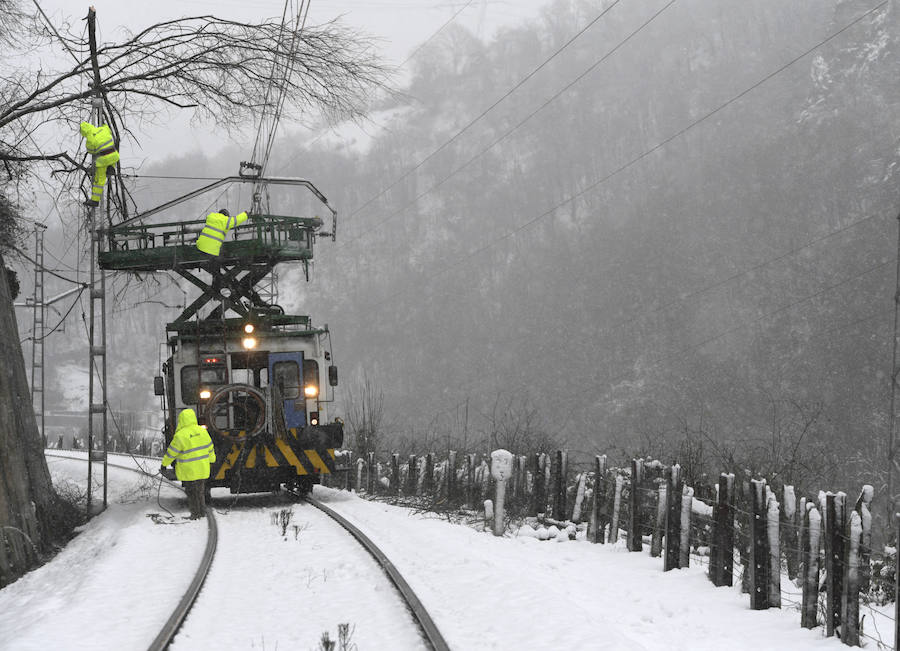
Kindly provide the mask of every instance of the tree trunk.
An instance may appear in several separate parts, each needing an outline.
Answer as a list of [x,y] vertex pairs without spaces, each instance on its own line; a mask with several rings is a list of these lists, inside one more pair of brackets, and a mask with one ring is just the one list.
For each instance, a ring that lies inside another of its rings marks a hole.
[[32,408],[12,299],[10,294],[2,257],[0,255],[0,358],[3,362],[0,372],[0,588],[13,581],[39,562],[40,557],[51,549],[54,542],[67,538],[79,518],[74,508],[61,500],[54,491],[44,456],[42,443]]

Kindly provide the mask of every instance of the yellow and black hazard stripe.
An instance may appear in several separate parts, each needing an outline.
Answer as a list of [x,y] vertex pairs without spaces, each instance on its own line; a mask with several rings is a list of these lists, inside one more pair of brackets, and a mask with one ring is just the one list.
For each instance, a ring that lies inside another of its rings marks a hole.
[[254,443],[246,453],[242,455],[247,442],[239,444],[234,443],[214,475],[215,480],[225,479],[225,473],[232,469],[239,463],[239,459],[243,458],[242,467],[248,470],[283,467],[294,467],[298,476],[325,474],[335,472],[335,458],[334,449],[303,449],[292,447],[287,440],[278,438],[272,443]]

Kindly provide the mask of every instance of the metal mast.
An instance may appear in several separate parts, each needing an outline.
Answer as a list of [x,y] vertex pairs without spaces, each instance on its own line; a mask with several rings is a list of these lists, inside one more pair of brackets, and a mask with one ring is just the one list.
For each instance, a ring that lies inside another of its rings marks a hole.
[[44,233],[46,226],[41,223],[35,223],[35,252],[34,293],[32,298],[33,310],[32,345],[31,399],[34,410],[39,417],[40,432],[43,446],[47,446],[45,427],[45,395],[44,388],[45,380],[44,369],[45,365],[44,340],[46,336],[45,325],[46,308],[44,292]]
[[[105,270],[100,270],[98,275],[97,259],[103,245],[102,229],[97,225],[97,206],[88,207],[88,219],[91,238],[90,247],[90,286],[89,358],[88,469],[87,510],[91,515],[93,482],[93,464],[99,461],[103,463],[102,479],[102,511],[107,507],[107,446],[108,442],[106,344]],[[96,35],[96,13],[94,8],[90,7],[87,18],[91,59],[93,70],[93,91],[91,117],[92,122],[97,125],[104,124],[102,90],[97,56]],[[101,449],[94,451],[95,415],[100,418],[102,440]],[[96,402],[95,375],[98,371],[100,375],[100,401]],[[108,192],[104,191],[103,197],[108,203]],[[99,311],[99,334],[97,323]]]

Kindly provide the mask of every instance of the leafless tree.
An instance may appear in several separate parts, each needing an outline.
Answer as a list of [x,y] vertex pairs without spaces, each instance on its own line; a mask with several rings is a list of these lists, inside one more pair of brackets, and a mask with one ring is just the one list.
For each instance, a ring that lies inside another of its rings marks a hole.
[[358,456],[364,458],[370,452],[376,452],[382,442],[384,419],[384,399],[383,392],[368,375],[364,374],[363,378],[353,387],[349,388],[346,403],[346,415],[348,430],[354,441],[354,447]]

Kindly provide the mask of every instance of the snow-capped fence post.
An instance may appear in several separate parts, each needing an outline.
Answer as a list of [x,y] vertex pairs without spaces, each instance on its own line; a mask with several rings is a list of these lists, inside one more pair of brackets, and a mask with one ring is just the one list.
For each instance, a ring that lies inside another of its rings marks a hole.
[[684,485],[681,503],[681,517],[679,543],[679,568],[688,568],[690,565],[690,536],[694,489]]
[[711,542],[709,575],[712,582],[716,587],[733,585],[734,514],[734,475],[730,473],[721,473],[719,479],[717,497],[713,515],[714,527]]
[[650,554],[651,557],[658,557],[661,555],[663,534],[666,516],[666,484],[660,484],[657,488],[657,507],[655,523],[652,532]]
[[496,496],[494,512],[493,533],[496,536],[502,536],[505,528],[505,496],[507,481],[512,475],[513,470],[512,465],[513,459],[513,455],[505,449],[500,449],[491,452],[491,475],[496,483]]
[[603,508],[606,498],[606,476],[607,455],[596,455],[594,462],[594,481],[592,495],[591,513],[588,536],[591,543],[604,543],[604,533],[606,516],[605,509]]
[[841,614],[840,637],[842,643],[848,646],[860,646],[859,615],[861,553],[863,534],[862,519],[855,509],[849,515],[846,530],[847,537],[846,542],[844,569],[844,589],[841,600]]
[[750,607],[754,610],[760,610],[769,608],[768,595],[768,585],[769,563],[768,553],[766,481],[752,479],[751,484],[751,501],[749,561],[750,583]]
[[366,463],[361,457],[357,459],[356,465],[357,465],[356,481],[357,493],[365,485],[363,482],[363,470],[366,464]]
[[784,485],[782,492],[782,519],[781,538],[786,561],[788,578],[793,580],[797,579],[801,550],[798,544],[797,529],[798,514],[796,508],[796,498],[793,485]]
[[681,528],[681,507],[683,484],[680,465],[674,464],[666,474],[666,524],[664,562],[664,572],[679,568]]
[[434,453],[427,453],[425,460],[424,484],[423,489],[425,494],[433,496],[434,490]]
[[781,565],[780,542],[780,506],[773,493],[769,490],[767,501],[767,514],[768,558],[769,565],[768,576],[768,601],[769,607],[781,608]]
[[803,510],[803,522],[801,530],[801,547],[802,553],[800,571],[803,580],[802,589],[801,624],[803,628],[811,629],[817,627],[817,609],[819,578],[819,556],[821,533],[821,516],[814,503],[807,503],[804,499],[801,503]]
[[392,495],[396,495],[399,494],[400,484],[400,469],[399,454],[394,452],[391,456],[391,481],[390,490]]
[[631,466],[630,512],[630,523],[627,538],[627,542],[628,550],[633,552],[642,551],[642,544],[640,514],[640,492],[642,488],[644,461],[641,459],[632,459]]
[[553,518],[562,521],[566,520],[566,515],[567,509],[566,505],[567,479],[567,470],[568,460],[566,451],[556,450],[556,461],[553,465],[553,476],[554,498],[552,514]]
[[615,479],[615,484],[614,497],[611,521],[610,525],[609,538],[610,543],[614,544],[618,541],[619,533],[619,523],[621,504],[621,496],[624,484],[624,479],[621,475],[617,473]]
[[840,626],[841,606],[841,597],[843,592],[844,564],[844,542],[843,537],[846,519],[845,508],[845,495],[842,491],[836,494],[830,493],[826,495],[825,537],[826,606],[826,637],[835,636],[835,629]]
[[576,482],[575,498],[574,503],[571,520],[572,522],[577,524],[581,522],[582,518],[582,511],[584,498],[586,487],[587,472],[581,472],[578,476]]
[[544,478],[544,464],[545,456],[541,453],[534,455],[535,472],[533,478],[532,503],[530,511],[530,515],[536,515],[545,511],[546,505],[546,498]]

